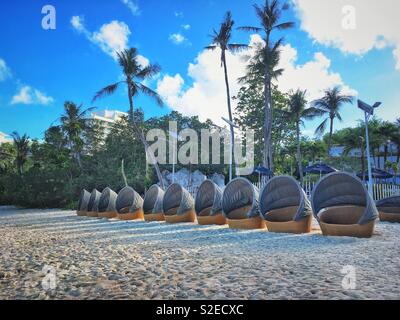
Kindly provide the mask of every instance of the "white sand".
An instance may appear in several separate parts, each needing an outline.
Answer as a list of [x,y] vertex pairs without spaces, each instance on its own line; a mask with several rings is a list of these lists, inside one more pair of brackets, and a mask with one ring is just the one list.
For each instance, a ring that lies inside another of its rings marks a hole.
[[[55,210],[19,210],[12,207],[0,207],[0,299],[324,299],[400,299],[400,224],[377,223],[376,233],[372,239],[363,239],[324,237],[317,232],[307,235],[274,234],[263,231],[236,231],[220,226],[200,226],[193,224],[167,225],[163,223],[156,223],[111,221],[76,216],[74,212]],[[57,288],[46,293],[41,284],[44,275],[42,269],[44,265],[50,265],[57,270]],[[341,269],[348,264],[356,267],[356,290],[343,290]]]

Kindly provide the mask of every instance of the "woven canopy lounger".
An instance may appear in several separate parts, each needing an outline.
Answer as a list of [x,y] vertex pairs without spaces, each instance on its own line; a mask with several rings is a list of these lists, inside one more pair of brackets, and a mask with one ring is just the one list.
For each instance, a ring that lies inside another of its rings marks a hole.
[[165,193],[163,201],[163,209],[165,217],[165,222],[169,223],[195,222],[196,216],[194,209],[194,201],[192,197],[188,191],[177,183],[174,183],[169,186]]
[[258,198],[259,200],[259,190],[248,180],[244,178],[236,178],[229,183],[224,190],[222,201],[222,209],[223,213],[227,219],[230,228],[239,229],[265,229],[265,222],[261,217],[259,213]]
[[163,210],[163,205],[164,191],[157,185],[153,185],[148,190],[145,195],[143,207],[145,221],[165,221]]
[[195,209],[197,216],[198,223],[201,225],[225,225],[227,222],[225,217],[222,212],[221,202],[222,200],[222,191],[213,181],[209,180],[205,180],[200,186],[197,192],[195,202]]
[[88,205],[87,217],[98,217],[98,206],[101,194],[98,190],[94,189],[91,194],[90,199]]
[[350,236],[363,238],[367,238],[372,236],[374,229],[375,223],[378,213],[374,202],[363,183],[357,177],[347,173],[341,172],[336,172],[328,175],[320,180],[313,190],[312,203],[314,214],[320,225],[323,235],[340,236]]
[[91,194],[86,190],[82,190],[80,194],[77,212],[78,217],[79,216],[87,216],[88,206],[90,199]]
[[311,230],[312,217],[313,217],[311,205],[310,201],[308,200],[305,192],[297,181],[293,178],[289,176],[277,176],[268,181],[261,193],[259,203],[261,216],[266,220],[267,227],[270,232],[291,233],[299,234],[304,233],[309,233]]
[[377,207],[379,212],[379,216],[381,221],[392,222],[396,222],[400,223],[400,196],[395,196],[387,198],[378,201],[376,204]]
[[144,220],[143,204],[143,200],[141,196],[131,187],[127,186],[122,189],[118,194],[116,202],[116,209],[118,213],[118,219],[123,220]]
[[117,218],[118,214],[116,210],[116,203],[117,195],[114,191],[107,187],[103,191],[100,198],[98,208],[98,217],[111,219],[112,218]]

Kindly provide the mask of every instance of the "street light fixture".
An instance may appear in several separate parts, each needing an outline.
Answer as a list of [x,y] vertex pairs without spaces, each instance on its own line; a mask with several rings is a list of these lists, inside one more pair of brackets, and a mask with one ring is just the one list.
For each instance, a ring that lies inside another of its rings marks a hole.
[[230,158],[229,165],[230,163],[229,170],[229,181],[231,181],[233,177],[233,152],[234,138],[233,131],[234,133],[234,128],[239,128],[239,126],[238,126],[231,121],[222,117],[222,120],[227,123],[230,127]]
[[368,184],[368,190],[371,196],[373,197],[373,190],[372,171],[370,155],[369,134],[369,132],[368,127],[370,118],[372,117],[374,113],[374,109],[378,108],[382,103],[381,102],[377,102],[372,106],[371,106],[360,100],[358,100],[358,108],[364,111],[365,116],[366,138],[366,144],[368,164],[368,175],[369,179]]

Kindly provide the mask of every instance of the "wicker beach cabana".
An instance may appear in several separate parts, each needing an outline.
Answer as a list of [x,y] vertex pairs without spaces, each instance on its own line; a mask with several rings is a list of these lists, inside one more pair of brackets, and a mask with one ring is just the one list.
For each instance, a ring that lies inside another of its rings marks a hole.
[[91,194],[88,205],[87,216],[90,217],[98,217],[98,206],[101,195],[101,194],[98,190],[94,189]]
[[376,219],[378,215],[378,212],[374,202],[361,180],[350,174],[342,172],[336,172],[328,175],[321,179],[314,188],[312,198],[312,205],[314,214],[320,225],[323,235],[340,236],[348,236],[364,238],[371,237],[373,233]]
[[197,192],[195,202],[195,209],[197,216],[198,223],[201,225],[225,225],[227,222],[225,217],[222,212],[221,202],[222,200],[222,191],[213,181],[209,180],[205,180],[200,186]]
[[153,185],[148,190],[145,195],[143,206],[144,215],[145,221],[165,221],[163,209],[163,205],[164,191],[157,185]]
[[123,220],[144,220],[143,204],[143,200],[141,196],[132,188],[127,186],[122,189],[118,194],[116,202],[116,209],[118,213],[118,219]]
[[90,199],[91,194],[86,190],[85,189],[81,191],[78,204],[77,215],[80,216],[87,216],[88,206]]
[[379,212],[379,216],[381,221],[390,222],[395,222],[400,223],[400,196],[391,196],[393,197],[386,198],[379,201],[376,204],[377,207]]
[[309,201],[305,192],[294,178],[289,176],[278,176],[269,180],[261,192],[259,202],[260,212],[266,223],[267,227],[270,232],[289,233],[301,234],[302,233],[310,233],[313,214],[310,201]]
[[191,222],[195,222],[196,218],[194,207],[194,201],[192,197],[188,191],[180,185],[176,183],[169,186],[164,195],[163,204],[163,209],[165,217],[165,221],[168,223],[176,223]]
[[118,214],[116,209],[116,205],[117,193],[108,187],[103,190],[103,191],[100,198],[98,208],[98,217],[111,219],[112,218],[117,218]]
[[224,190],[222,200],[222,211],[226,218],[230,228],[239,229],[265,229],[265,222],[261,217],[259,213],[259,207],[258,203],[259,195],[259,190],[248,180],[244,178],[236,178],[229,183]]

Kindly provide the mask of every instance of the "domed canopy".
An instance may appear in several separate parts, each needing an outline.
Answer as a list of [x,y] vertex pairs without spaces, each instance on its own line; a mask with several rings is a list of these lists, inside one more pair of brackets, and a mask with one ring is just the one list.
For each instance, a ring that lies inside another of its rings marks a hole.
[[[252,218],[259,215],[258,198],[259,200],[259,190],[248,180],[244,178],[236,178],[229,183],[224,190],[223,194],[222,203],[222,210],[226,218],[230,219],[230,214],[234,211],[239,209],[246,208],[246,212],[242,213],[248,218]],[[237,217],[231,217],[232,219]]]
[[391,196],[393,197],[389,197],[376,202],[376,206],[379,208],[400,208],[400,196]]
[[107,187],[103,191],[100,198],[98,208],[98,212],[105,212],[116,211],[116,203],[117,195],[114,191]]
[[265,218],[267,213],[271,211],[291,207],[298,207],[297,211],[293,218],[294,221],[298,221],[312,214],[311,204],[304,191],[296,180],[289,176],[280,176],[270,179],[263,189],[260,195],[260,203],[259,203],[261,215]]
[[118,194],[116,202],[116,209],[118,213],[122,213],[121,212],[122,209],[129,208],[129,212],[134,212],[139,209],[142,208],[143,204],[143,200],[139,194],[132,188],[128,186],[122,189]]
[[194,202],[193,198],[188,191],[178,184],[174,183],[169,186],[164,195],[163,204],[163,210],[165,214],[172,209],[178,208],[176,215],[183,214],[190,210],[194,209]]
[[78,204],[78,211],[87,211],[91,195],[88,191],[84,189],[84,190],[81,191]]
[[150,189],[146,192],[144,200],[143,209],[145,214],[158,213],[163,213],[163,204],[164,192],[158,185],[154,185],[149,188]]
[[347,173],[341,172],[334,172],[322,178],[314,188],[312,198],[312,205],[315,217],[319,220],[319,216],[318,215],[322,209],[340,206],[354,206],[365,207],[364,213],[358,222],[361,225],[365,224],[377,218],[378,214],[374,201],[361,181],[357,177]]
[[221,206],[222,195],[222,191],[214,182],[210,180],[205,180],[200,186],[196,195],[195,204],[195,210],[197,214],[207,208],[211,208],[210,214],[211,216],[220,213],[222,209]]
[[90,212],[94,212],[98,210],[98,206],[101,194],[98,190],[94,189],[93,190],[90,197],[88,205],[88,211]]

